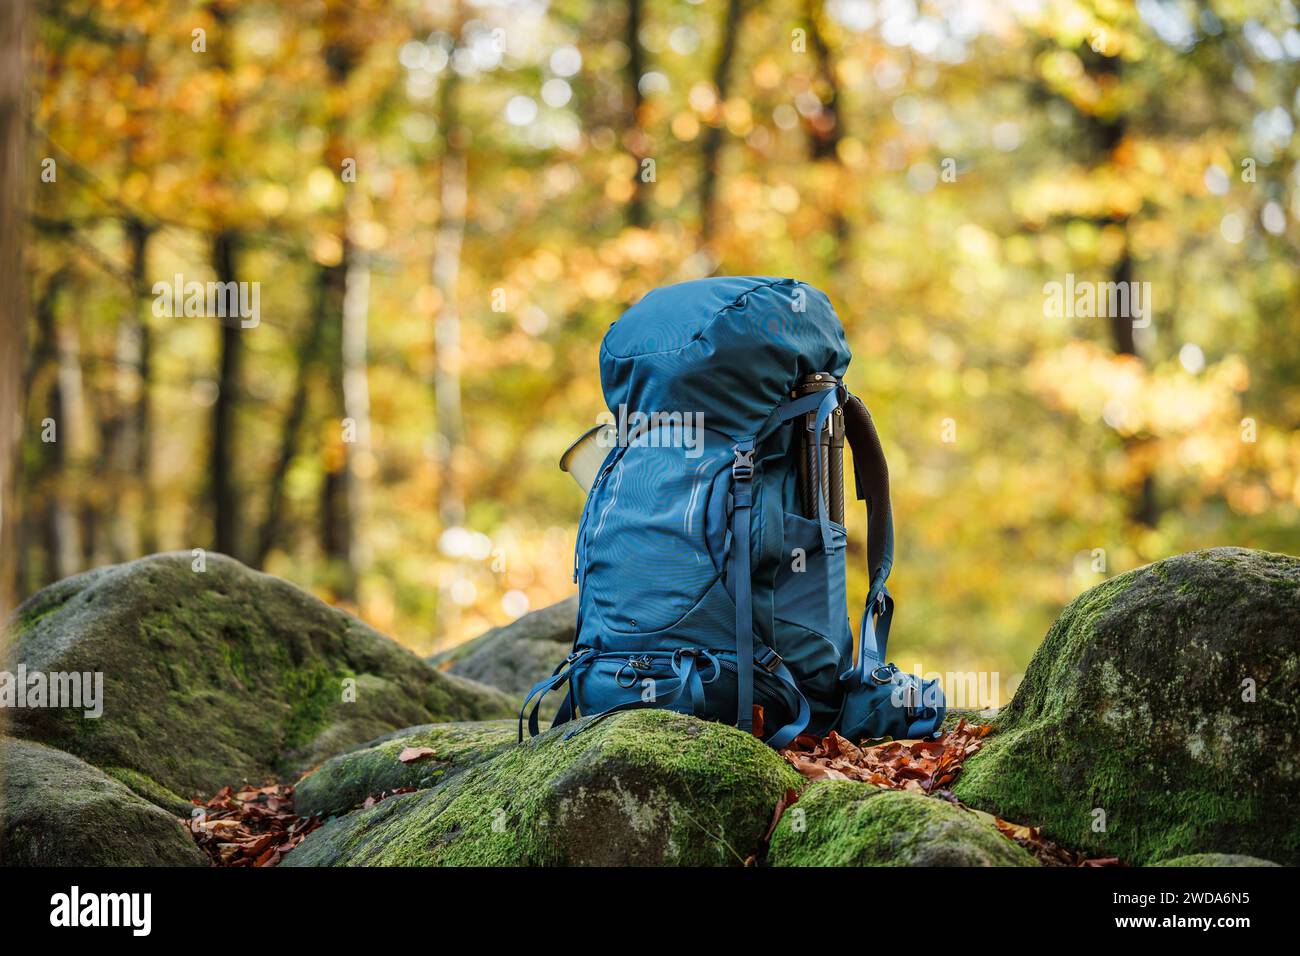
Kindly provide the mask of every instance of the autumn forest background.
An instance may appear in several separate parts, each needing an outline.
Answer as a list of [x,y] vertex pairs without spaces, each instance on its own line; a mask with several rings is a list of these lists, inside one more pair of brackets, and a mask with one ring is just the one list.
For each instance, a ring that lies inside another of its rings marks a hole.
[[[215,549],[303,585],[425,654],[572,594],[571,551],[582,495],[555,462],[602,409],[596,351],[605,328],[654,286],[717,273],[797,276],[829,293],[855,351],[847,382],[872,408],[892,467],[897,535],[895,648],[904,669],[1000,671],[1005,692],[1064,603],[1102,578],[1180,551],[1224,543],[1295,552],[1300,501],[1300,140],[1300,12],[1291,0],[930,0],[445,0],[41,1],[27,8],[21,162],[25,277],[5,274],[6,299],[26,302],[11,568],[18,599],[67,574],[161,550]],[[260,320],[157,314],[154,287],[176,278],[258,283]],[[1151,321],[1048,313],[1046,283],[1149,282]],[[849,593],[861,601],[866,581],[856,560]],[[860,559],[866,519],[849,518]]]

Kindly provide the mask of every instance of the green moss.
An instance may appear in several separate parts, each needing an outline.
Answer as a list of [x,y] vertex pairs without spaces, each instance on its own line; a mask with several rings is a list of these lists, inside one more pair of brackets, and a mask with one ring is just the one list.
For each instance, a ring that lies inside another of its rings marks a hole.
[[[370,744],[332,758],[298,783],[295,792],[296,811],[303,815],[318,814],[328,816],[347,812],[364,802],[367,797],[408,787],[427,789],[464,770],[490,759],[516,743],[517,723],[512,721],[430,724],[397,732]],[[403,764],[398,756],[407,747],[427,747],[436,751],[436,757]]]
[[1173,859],[1162,861],[1153,865],[1159,867],[1194,867],[1198,868],[1215,867],[1275,867],[1279,865],[1256,857],[1240,855],[1213,853],[1202,853],[1184,856]]
[[52,602],[47,605],[31,609],[25,614],[18,614],[17,619],[19,639],[43,619],[59,610],[63,602]]
[[571,727],[562,727],[519,745],[427,792],[391,798],[328,824],[287,857],[289,865],[737,865],[756,852],[776,803],[787,788],[800,786],[801,778],[775,753],[754,738],[732,728],[665,711],[633,712],[601,721],[566,740]]
[[[1041,826],[1047,836],[1069,847],[1138,864],[1205,850],[1229,850],[1300,861],[1300,820],[1290,812],[1287,795],[1300,788],[1300,768],[1294,758],[1293,728],[1300,725],[1300,643],[1294,623],[1300,616],[1300,591],[1278,583],[1300,581],[1300,560],[1238,549],[1217,549],[1182,556],[1124,574],[1084,593],[1066,608],[1033,658],[1014,700],[994,721],[995,732],[965,767],[953,790],[963,802],[1019,822]],[[1243,700],[1242,681],[1248,678],[1256,685],[1256,700]]]
[[290,712],[284,723],[284,746],[288,749],[296,748],[306,743],[328,724],[331,709],[341,699],[343,680],[356,675],[349,671],[337,671],[325,664],[297,669],[287,669],[282,672],[282,691]]
[[[15,733],[70,751],[96,765],[126,768],[141,773],[183,797],[208,796],[224,785],[294,776],[334,754],[399,728],[442,720],[469,720],[507,716],[514,702],[490,689],[443,675],[359,621],[283,581],[250,570],[221,555],[209,555],[206,572],[192,571],[189,554],[170,554],[101,569],[50,586],[25,603],[18,618],[31,621],[17,657],[33,669],[103,672],[106,710],[98,721],[67,710],[24,711],[13,716]],[[344,700],[343,680],[356,680],[356,700]]]
[[126,768],[114,767],[102,770],[106,775],[124,785],[138,796],[175,816],[184,818],[190,815],[194,805],[143,774]]
[[1034,866],[1038,863],[1024,850],[969,813],[937,798],[847,781],[825,781],[812,784],[783,816],[770,844],[769,861],[774,866]]
[[208,861],[179,820],[133,793],[129,788],[67,753],[31,742],[0,738],[0,790],[5,798],[0,805],[0,866],[206,866]]

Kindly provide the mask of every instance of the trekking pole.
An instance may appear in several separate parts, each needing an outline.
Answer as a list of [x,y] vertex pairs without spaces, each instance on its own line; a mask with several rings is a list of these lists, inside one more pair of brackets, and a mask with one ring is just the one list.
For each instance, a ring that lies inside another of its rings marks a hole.
[[[820,471],[817,466],[818,452],[815,442],[817,412],[813,410],[804,416],[804,428],[800,430],[797,487],[800,506],[805,517],[815,520],[818,516],[818,495],[825,503],[828,515],[832,521],[842,524],[844,519],[843,451],[844,443],[843,412],[837,406],[823,430],[820,441]],[[794,391],[799,396],[838,387],[835,378],[828,373],[814,373],[800,380]]]

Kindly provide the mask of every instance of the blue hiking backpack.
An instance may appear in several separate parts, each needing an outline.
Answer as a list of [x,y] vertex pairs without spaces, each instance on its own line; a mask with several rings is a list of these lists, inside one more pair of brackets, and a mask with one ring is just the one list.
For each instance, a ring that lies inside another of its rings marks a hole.
[[[946,708],[939,682],[901,673],[885,656],[894,603],[885,585],[892,566],[893,536],[887,466],[872,419],[863,404],[842,386],[850,355],[840,320],[824,293],[792,279],[721,276],[653,290],[609,328],[600,351],[602,386],[618,432],[586,499],[577,534],[574,575],[581,591],[573,651],[554,673],[531,688],[520,711],[520,729],[538,735],[540,701],[548,691],[566,690],[552,725],[644,707],[668,708],[755,732],[756,705],[762,708],[761,736],[775,749],[787,748],[801,732],[822,736],[834,729],[850,739],[923,737],[938,733]],[[842,427],[852,449],[858,496],[868,504],[867,556],[870,582],[856,658],[846,608],[846,527],[829,519],[823,495],[817,494],[816,519],[805,517],[796,501],[797,429],[811,427],[819,455],[823,430]],[[826,390],[800,395],[795,385],[820,372],[834,381]]]

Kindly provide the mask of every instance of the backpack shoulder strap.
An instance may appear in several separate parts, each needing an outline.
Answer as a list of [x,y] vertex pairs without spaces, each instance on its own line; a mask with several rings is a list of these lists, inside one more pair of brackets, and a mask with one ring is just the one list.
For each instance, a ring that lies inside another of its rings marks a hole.
[[870,585],[864,611],[855,671],[855,683],[862,682],[871,671],[885,663],[889,628],[893,610],[893,600],[885,587],[893,562],[893,530],[888,468],[879,437],[870,413],[859,398],[847,392],[844,403],[845,433],[852,451],[858,499],[866,501],[869,514],[867,542],[867,554]]

